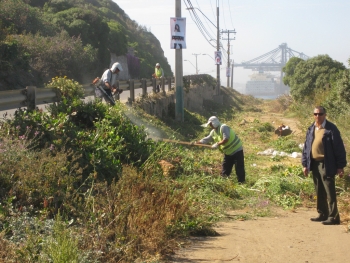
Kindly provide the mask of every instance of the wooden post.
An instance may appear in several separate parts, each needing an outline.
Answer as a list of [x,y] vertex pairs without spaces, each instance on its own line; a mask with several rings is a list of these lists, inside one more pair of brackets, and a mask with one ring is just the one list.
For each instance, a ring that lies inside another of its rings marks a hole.
[[130,102],[134,102],[135,100],[135,95],[134,84],[134,80],[129,80],[130,94]]
[[145,97],[147,96],[147,79],[142,79],[142,96]]
[[161,89],[164,94],[166,93],[165,90],[165,78],[161,78]]
[[157,82],[156,84],[156,79],[154,78],[152,78],[152,87],[153,93],[156,93],[156,86]]
[[168,79],[168,91],[171,91],[171,83],[172,79],[170,76]]
[[28,111],[32,111],[36,109],[36,87],[34,86],[28,86],[26,87],[27,93],[27,105]]
[[[118,92],[117,91],[114,95],[114,97],[117,99],[115,100],[120,100],[120,96]],[[118,88],[119,90],[119,80],[116,80],[116,85]],[[112,95],[113,97],[113,94]]]

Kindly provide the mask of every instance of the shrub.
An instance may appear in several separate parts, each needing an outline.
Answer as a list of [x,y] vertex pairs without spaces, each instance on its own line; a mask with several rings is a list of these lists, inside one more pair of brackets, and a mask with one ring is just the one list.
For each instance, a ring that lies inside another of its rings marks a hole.
[[54,33],[55,29],[52,25],[44,20],[41,14],[42,14],[38,9],[34,8],[27,4],[22,1],[16,1],[7,0],[3,1],[0,1],[0,21],[2,21],[2,26],[7,29],[10,34],[15,34],[34,33],[40,32],[45,35]]
[[68,80],[66,76],[64,77],[58,77],[52,78],[52,81],[45,86],[48,88],[56,88],[60,91],[61,95],[64,99],[74,100],[75,99],[80,99],[84,97],[84,91],[83,86],[76,81],[69,79]]
[[70,37],[64,30],[61,33],[53,37],[46,37],[39,34],[31,34],[19,36],[17,38],[18,42],[23,49],[30,54],[31,58],[30,66],[36,71],[40,73],[40,77],[46,82],[56,76],[67,76],[72,79],[73,75],[79,81],[81,81],[85,75],[92,71],[97,60],[97,51],[90,45],[83,46],[79,37]]
[[30,55],[26,52],[18,45],[18,41],[11,37],[7,37],[6,41],[0,42],[0,70],[3,71],[15,71],[19,69],[23,69],[25,70],[29,69],[29,63]]
[[10,201],[7,208],[11,208],[13,203],[17,209],[24,210],[28,209],[32,207],[36,209],[47,209],[48,214],[57,211],[65,201],[71,190],[75,187],[77,182],[81,181],[82,170],[79,166],[77,162],[78,157],[69,150],[65,151],[54,151],[53,147],[39,151],[34,151],[30,148],[36,144],[36,139],[40,140],[39,136],[31,140],[27,140],[28,133],[17,138],[3,140],[0,146],[0,171],[1,169],[0,179],[3,183],[2,186],[5,191],[0,198],[8,197]]
[[78,162],[83,173],[85,179],[92,173],[97,172],[99,179],[111,182],[114,178],[118,178],[122,169],[122,163],[134,163],[135,166],[141,165],[148,157],[153,148],[154,142],[147,140],[147,135],[144,128],[134,125],[123,113],[123,104],[117,104],[114,108],[96,101],[87,103],[75,98],[71,99],[67,99],[65,94],[72,94],[73,97],[80,94],[80,85],[74,81],[64,78],[56,78],[49,86],[59,86],[64,95],[62,101],[53,104],[49,106],[49,113],[38,111],[28,112],[19,108],[13,120],[7,120],[7,125],[5,125],[3,131],[16,138],[25,134],[27,139],[35,138],[35,134],[40,134],[40,139],[35,146],[36,149],[43,149],[51,147],[58,151],[65,149],[69,149],[75,153],[75,156],[79,156]]

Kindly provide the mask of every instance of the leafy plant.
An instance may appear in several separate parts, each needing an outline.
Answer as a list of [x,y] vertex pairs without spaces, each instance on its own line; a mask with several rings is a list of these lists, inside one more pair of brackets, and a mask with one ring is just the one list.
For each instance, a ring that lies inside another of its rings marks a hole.
[[289,153],[295,152],[299,152],[301,151],[298,144],[295,140],[293,140],[291,136],[280,136],[282,137],[278,137],[278,139],[270,142],[270,146],[272,146],[275,150],[282,151]]
[[71,232],[64,223],[60,214],[57,214],[53,227],[52,235],[45,240],[42,245],[42,253],[40,261],[43,262],[50,262],[61,263],[70,262],[75,263],[82,262],[80,252],[78,246],[78,240]]
[[60,92],[63,99],[67,99],[71,100],[76,99],[80,99],[84,97],[84,91],[83,86],[76,81],[69,79],[68,80],[66,76],[62,77],[58,77],[52,78],[51,83],[50,81],[47,85],[46,83],[46,88],[57,88]]

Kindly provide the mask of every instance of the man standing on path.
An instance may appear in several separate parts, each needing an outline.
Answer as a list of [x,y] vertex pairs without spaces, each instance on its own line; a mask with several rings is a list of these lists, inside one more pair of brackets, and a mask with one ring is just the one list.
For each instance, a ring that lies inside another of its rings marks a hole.
[[[161,68],[159,63],[156,63],[155,69],[155,73],[153,75],[154,78],[159,79],[164,77],[164,73],[162,68]],[[160,92],[160,85],[157,85],[156,88],[156,92]]]
[[302,156],[303,173],[306,177],[311,170],[317,197],[317,210],[319,214],[316,218],[311,218],[311,221],[321,222],[325,225],[329,225],[340,224],[340,218],[337,206],[335,183],[335,177],[337,173],[342,179],[344,172],[343,168],[347,165],[345,148],[339,131],[337,127],[326,119],[326,109],[321,106],[316,106],[313,113],[315,121],[307,130]]
[[196,143],[207,144],[212,142],[216,142],[212,146],[213,150],[219,148],[224,154],[224,159],[222,165],[222,170],[221,174],[224,178],[230,176],[234,164],[237,177],[239,183],[244,183],[245,181],[244,153],[243,152],[242,142],[231,128],[225,124],[221,124],[216,116],[213,116],[209,118],[207,123],[201,126],[207,127],[211,127],[212,129],[209,135]]

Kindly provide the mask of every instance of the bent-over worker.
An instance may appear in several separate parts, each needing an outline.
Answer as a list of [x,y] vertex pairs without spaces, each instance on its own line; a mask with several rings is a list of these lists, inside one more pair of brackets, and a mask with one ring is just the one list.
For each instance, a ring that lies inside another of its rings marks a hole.
[[224,153],[224,158],[222,163],[222,167],[221,176],[226,177],[230,176],[233,166],[235,166],[236,175],[239,183],[245,183],[245,177],[244,156],[242,143],[234,131],[230,127],[225,124],[221,124],[219,120],[215,115],[209,118],[207,123],[201,126],[207,127],[211,127],[212,129],[209,135],[196,143],[209,144],[213,142],[212,149],[218,149]]

